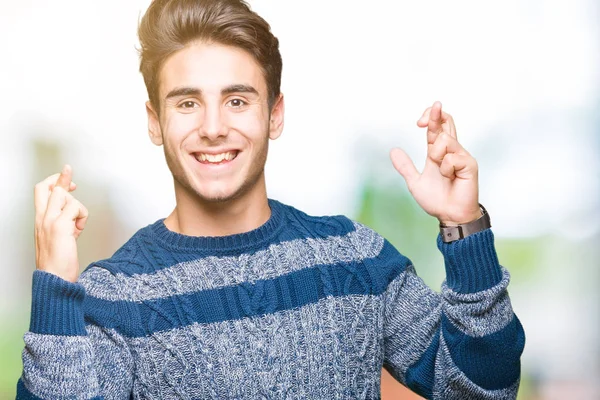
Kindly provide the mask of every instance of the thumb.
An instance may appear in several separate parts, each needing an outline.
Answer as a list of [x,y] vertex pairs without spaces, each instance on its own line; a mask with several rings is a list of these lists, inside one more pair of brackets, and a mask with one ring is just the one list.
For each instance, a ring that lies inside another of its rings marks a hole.
[[415,166],[413,162],[407,154],[401,148],[395,148],[390,151],[390,157],[393,165],[396,170],[402,175],[406,182],[408,187],[410,188],[415,180],[419,178],[420,175]]

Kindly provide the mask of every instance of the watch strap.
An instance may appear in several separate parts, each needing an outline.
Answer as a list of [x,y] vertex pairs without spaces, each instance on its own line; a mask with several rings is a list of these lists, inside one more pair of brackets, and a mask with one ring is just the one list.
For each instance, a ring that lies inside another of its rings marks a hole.
[[456,226],[447,226],[440,223],[440,232],[443,242],[448,243],[465,238],[466,237],[475,233],[482,231],[491,227],[491,221],[489,215],[483,205],[479,204],[483,215],[478,219],[465,224],[460,224]]

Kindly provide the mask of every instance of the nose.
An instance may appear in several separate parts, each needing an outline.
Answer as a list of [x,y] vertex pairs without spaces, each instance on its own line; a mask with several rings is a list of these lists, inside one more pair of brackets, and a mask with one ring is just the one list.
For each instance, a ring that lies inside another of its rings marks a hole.
[[200,135],[210,140],[214,140],[221,136],[226,136],[227,132],[226,125],[224,121],[220,106],[217,104],[206,104],[204,108],[203,119],[199,131]]

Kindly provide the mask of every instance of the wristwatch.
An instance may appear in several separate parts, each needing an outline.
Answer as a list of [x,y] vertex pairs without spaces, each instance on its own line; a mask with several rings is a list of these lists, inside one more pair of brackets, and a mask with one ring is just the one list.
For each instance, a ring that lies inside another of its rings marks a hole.
[[440,224],[440,234],[444,243],[448,243],[465,238],[466,237],[475,233],[482,231],[491,227],[491,223],[489,215],[483,205],[479,204],[480,208],[482,212],[482,216],[478,219],[465,224],[460,224],[456,226],[447,226],[441,223]]

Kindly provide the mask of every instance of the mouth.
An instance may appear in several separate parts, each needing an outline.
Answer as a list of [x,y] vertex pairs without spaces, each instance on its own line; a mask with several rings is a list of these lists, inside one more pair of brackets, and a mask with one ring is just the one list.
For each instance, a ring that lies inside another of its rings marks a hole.
[[197,161],[202,164],[209,165],[219,165],[228,163],[235,159],[240,152],[237,150],[233,150],[220,153],[208,153],[196,152],[192,154]]

